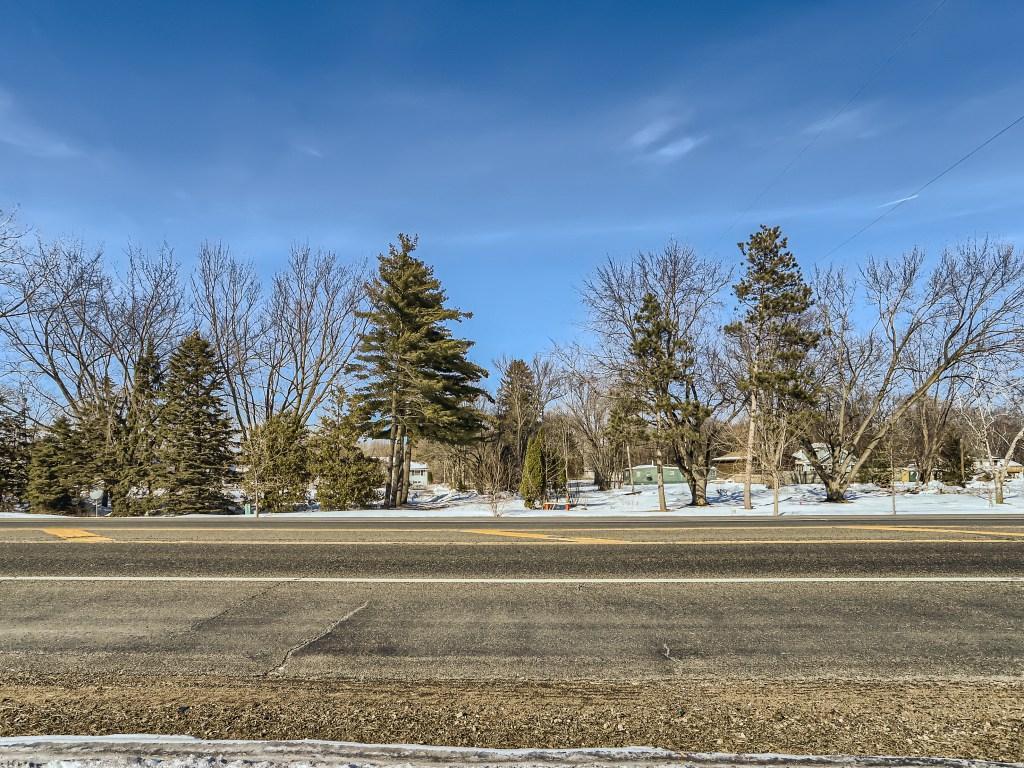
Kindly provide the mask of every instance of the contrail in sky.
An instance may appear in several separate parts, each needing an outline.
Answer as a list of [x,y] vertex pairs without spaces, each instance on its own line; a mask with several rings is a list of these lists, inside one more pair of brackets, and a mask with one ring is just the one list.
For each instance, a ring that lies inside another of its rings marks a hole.
[[920,194],[913,194],[913,195],[884,203],[877,207],[882,208],[889,206],[897,205],[918,198]]

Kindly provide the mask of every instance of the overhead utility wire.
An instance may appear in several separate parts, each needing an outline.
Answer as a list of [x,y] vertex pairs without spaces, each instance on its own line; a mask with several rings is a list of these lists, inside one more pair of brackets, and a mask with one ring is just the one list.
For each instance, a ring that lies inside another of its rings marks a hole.
[[797,163],[817,142],[820,136],[841,117],[878,77],[881,73],[949,0],[940,0],[929,13],[900,41],[887,58],[878,64],[863,83],[849,98],[811,137],[808,141],[776,176],[771,179],[742,211],[736,215],[728,227],[715,241],[720,243],[734,228],[738,222],[758,204],[761,200]]
[[880,221],[906,203],[916,198],[925,190],[985,147],[1016,126],[1024,121],[1024,113],[1009,123],[931,179],[910,195],[901,199],[881,214],[838,245],[825,254],[826,258],[837,252]]

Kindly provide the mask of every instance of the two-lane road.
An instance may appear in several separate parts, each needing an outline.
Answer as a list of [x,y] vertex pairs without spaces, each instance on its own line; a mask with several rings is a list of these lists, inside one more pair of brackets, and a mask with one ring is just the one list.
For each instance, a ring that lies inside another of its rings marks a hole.
[[[19,733],[52,719],[64,729],[189,729],[209,735],[264,735],[401,740],[410,717],[425,717],[417,740],[514,746],[514,737],[479,724],[451,723],[476,706],[498,708],[505,722],[545,729],[547,745],[654,742],[679,748],[795,750],[816,732],[808,723],[835,708],[833,729],[855,740],[875,733],[878,751],[927,727],[929,737],[917,751],[942,754],[988,723],[990,756],[1014,756],[1012,734],[1024,729],[1024,683],[1024,518],[918,517],[826,520],[560,519],[501,520],[151,519],[0,519],[0,677],[0,732]],[[103,701],[102,713],[136,702],[123,717],[72,714],[59,702],[71,695]],[[376,724],[368,732],[346,723],[371,702]],[[207,711],[223,724],[198,730],[193,712]],[[177,712],[166,726],[138,712]],[[301,718],[312,707],[331,719],[311,725]]]
[[[838,521],[536,520],[467,521],[189,520],[3,521],[0,525],[0,590],[7,618],[0,630],[0,657],[10,663],[90,670],[127,661],[139,669],[351,677],[368,675],[419,679],[533,676],[545,679],[581,676],[616,679],[724,674],[765,675],[968,676],[1015,677],[1024,658],[1024,525],[1017,519],[858,519]],[[40,654],[60,648],[57,660]]]

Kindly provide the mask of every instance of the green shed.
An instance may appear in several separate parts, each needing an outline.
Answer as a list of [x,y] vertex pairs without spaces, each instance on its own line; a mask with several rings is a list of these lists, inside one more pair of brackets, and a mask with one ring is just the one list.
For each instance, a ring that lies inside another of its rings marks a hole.
[[[657,465],[649,464],[647,465],[638,465],[631,468],[632,478],[632,483],[636,485],[657,485]],[[663,467],[664,482],[667,484],[675,484],[684,483],[685,479],[679,468],[675,466],[665,465]],[[627,476],[624,484],[630,484]],[[625,470],[622,474],[626,475]]]

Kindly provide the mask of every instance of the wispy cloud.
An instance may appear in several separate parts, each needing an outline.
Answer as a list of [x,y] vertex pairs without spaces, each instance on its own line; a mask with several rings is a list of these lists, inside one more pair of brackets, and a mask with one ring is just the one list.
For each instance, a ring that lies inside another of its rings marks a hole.
[[666,118],[659,118],[649,123],[633,134],[630,138],[629,143],[634,147],[641,149],[645,149],[665,138],[678,124],[678,120]]
[[844,109],[837,113],[832,113],[809,124],[801,131],[804,135],[816,137],[820,135],[831,135],[862,139],[869,138],[878,135],[882,132],[881,121],[878,117],[874,105],[867,105]]
[[688,154],[705,141],[706,137],[691,135],[685,131],[681,120],[671,117],[662,117],[649,122],[631,135],[628,141],[629,148],[644,158],[660,162],[672,162]]
[[323,158],[324,156],[323,152],[317,148],[307,144],[295,144],[293,146],[296,151],[304,155],[315,158]]
[[31,156],[46,158],[66,158],[80,155],[81,151],[63,138],[32,120],[20,107],[11,94],[0,88],[0,144],[8,145]]
[[675,160],[689,153],[704,141],[705,137],[685,136],[661,146],[653,153],[655,157],[666,160]]

